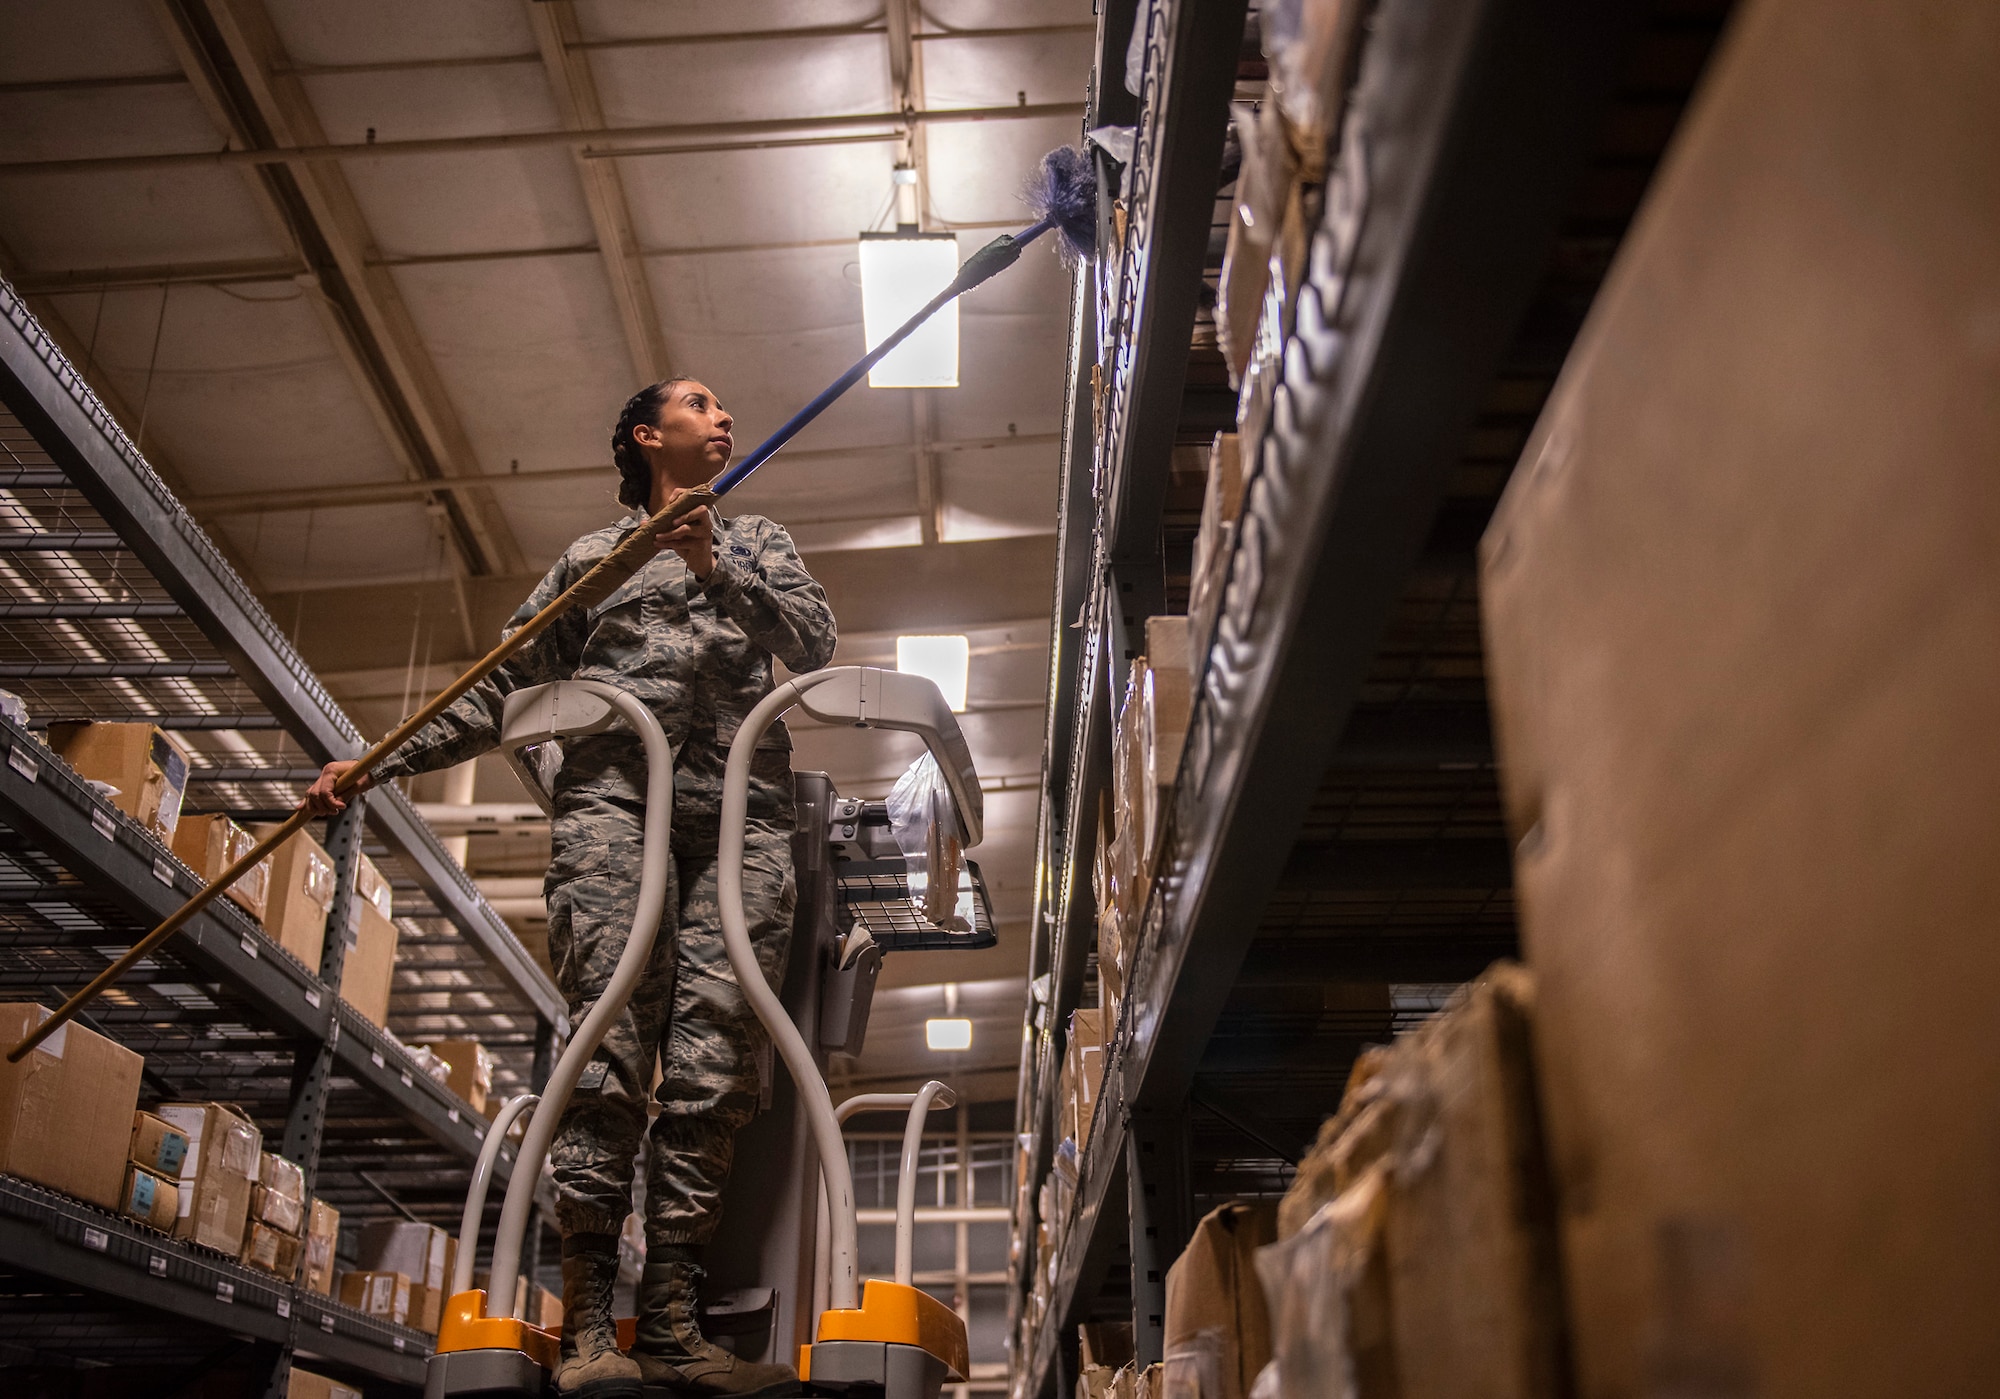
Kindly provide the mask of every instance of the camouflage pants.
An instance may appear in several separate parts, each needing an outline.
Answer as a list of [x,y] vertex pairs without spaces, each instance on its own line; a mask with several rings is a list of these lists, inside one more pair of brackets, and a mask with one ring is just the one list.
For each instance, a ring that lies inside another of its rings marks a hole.
[[[562,1233],[618,1233],[630,1211],[636,1157],[647,1130],[648,1101],[656,1060],[662,1075],[650,1140],[645,1195],[645,1228],[649,1244],[702,1244],[717,1228],[737,1130],[755,1115],[760,1097],[758,1057],[767,1038],[737,985],[724,948],[718,902],[716,853],[677,840],[666,910],[646,973],[594,1057],[559,1125],[553,1158]],[[639,876],[639,803],[596,801],[580,823],[558,815],[556,856],[547,891],[550,959],[576,1024],[602,992],[625,945],[636,911]],[[790,828],[752,818],[748,823],[743,884],[747,920],[759,963],[773,984],[782,978],[796,902]],[[572,838],[592,842],[582,854],[564,849],[566,824]]]

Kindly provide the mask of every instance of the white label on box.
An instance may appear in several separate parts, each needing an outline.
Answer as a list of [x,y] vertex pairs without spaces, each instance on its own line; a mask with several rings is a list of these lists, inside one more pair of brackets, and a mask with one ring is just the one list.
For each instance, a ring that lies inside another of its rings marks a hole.
[[148,1266],[150,1274],[157,1277],[166,1277],[168,1268],[168,1259],[164,1256],[155,1254],[150,1256]]
[[320,1320],[321,1329],[325,1332],[331,1334],[335,1329],[335,1319],[332,1313],[322,1313]]
[[98,1251],[104,1251],[108,1248],[109,1236],[106,1231],[92,1227],[86,1227],[83,1232],[83,1242],[86,1247]]
[[282,1318],[291,1316],[291,1302],[289,1298],[281,1296],[276,1305],[276,1315]]
[[[45,1053],[60,1061],[65,1055],[67,1030],[70,1022],[66,1021],[47,1036],[37,1047],[37,1052]],[[52,1014],[44,1008],[39,1008],[41,1013],[41,1018],[37,1024],[46,1023]]]
[[233,1304],[235,1293],[234,1283],[224,1280],[218,1280],[216,1285],[215,1298],[218,1302]]
[[155,878],[164,885],[171,887],[174,882],[174,872],[172,864],[164,857],[156,857],[153,862],[152,870]]
[[108,811],[99,808],[93,810],[90,818],[93,829],[105,840],[115,840],[116,825]]
[[239,945],[246,956],[254,960],[260,955],[254,938],[247,934],[240,936]]
[[304,993],[304,997],[308,1005],[318,1009],[322,1003],[322,995],[317,989],[308,988]]
[[19,745],[10,745],[9,765],[31,783],[38,779],[39,763],[26,749]]

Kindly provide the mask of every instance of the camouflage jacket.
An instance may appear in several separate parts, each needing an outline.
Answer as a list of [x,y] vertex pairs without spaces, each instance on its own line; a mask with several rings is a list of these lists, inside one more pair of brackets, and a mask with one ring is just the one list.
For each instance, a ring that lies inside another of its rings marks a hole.
[[[696,581],[679,555],[664,550],[597,606],[569,612],[392,753],[376,770],[381,779],[455,766],[497,746],[505,697],[514,690],[561,679],[595,679],[620,686],[646,702],[681,755],[676,784],[676,827],[711,824],[719,807],[722,760],[741,720],[773,687],[773,657],[797,673],[827,665],[835,648],[835,622],[821,586],[808,574],[786,530],[763,516],[743,515],[717,521],[714,537],[716,565],[705,583]],[[640,520],[632,516],[573,542],[510,620],[506,634],[524,624],[619,543]],[[789,737],[780,720],[761,744],[750,815],[789,821]],[[638,750],[632,739],[605,737],[613,742]]]

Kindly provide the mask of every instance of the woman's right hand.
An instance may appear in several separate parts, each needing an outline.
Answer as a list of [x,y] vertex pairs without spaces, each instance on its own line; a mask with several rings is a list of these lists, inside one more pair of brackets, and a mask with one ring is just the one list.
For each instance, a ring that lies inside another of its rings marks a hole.
[[[356,765],[352,760],[328,762],[305,795],[302,805],[313,815],[325,817],[337,814],[345,809],[346,801],[334,791],[335,786],[346,773]],[[367,790],[374,782],[372,775],[365,775],[350,790],[350,794]]]

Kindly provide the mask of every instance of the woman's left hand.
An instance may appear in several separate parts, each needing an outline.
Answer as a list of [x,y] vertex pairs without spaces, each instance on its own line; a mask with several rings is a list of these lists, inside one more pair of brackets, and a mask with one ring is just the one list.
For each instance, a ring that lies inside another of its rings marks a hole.
[[[656,536],[659,546],[679,554],[698,581],[706,581],[715,564],[713,545],[713,517],[710,509],[704,508],[684,518],[671,527],[662,529]],[[667,500],[668,507],[687,492],[680,490]]]

